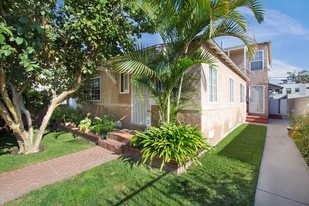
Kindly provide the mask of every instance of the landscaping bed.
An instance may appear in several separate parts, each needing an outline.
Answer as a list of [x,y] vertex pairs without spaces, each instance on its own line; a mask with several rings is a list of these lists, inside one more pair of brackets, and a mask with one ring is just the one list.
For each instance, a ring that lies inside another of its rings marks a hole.
[[256,187],[266,134],[266,127],[258,125],[249,125],[243,124],[231,133],[212,150],[208,153],[206,153],[199,159],[203,166],[197,165],[193,165],[184,173],[180,175],[176,175],[172,173],[147,168],[127,158],[123,158],[109,162],[73,178],[40,189],[32,192],[6,204],[7,205],[191,205],[254,205],[254,200]]

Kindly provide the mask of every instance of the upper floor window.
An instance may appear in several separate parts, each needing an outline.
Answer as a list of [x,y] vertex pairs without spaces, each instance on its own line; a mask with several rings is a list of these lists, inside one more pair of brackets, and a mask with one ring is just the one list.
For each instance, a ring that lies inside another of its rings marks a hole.
[[90,85],[90,100],[100,100],[100,91],[101,85],[100,87],[101,83],[101,78],[99,77],[94,77],[96,78],[92,78]]
[[234,102],[234,81],[231,77],[230,80],[230,102]]
[[243,102],[241,103],[245,102],[245,97],[244,92],[245,94],[245,88],[243,84],[240,84],[240,102]]
[[295,88],[295,92],[299,92],[299,88]]
[[286,92],[287,94],[291,94],[291,88],[286,88]]
[[262,50],[260,51],[255,52],[253,57],[251,61],[250,62],[250,70],[253,71],[259,71],[264,69],[263,52]]
[[217,102],[217,69],[216,69],[212,67],[210,67],[209,70],[209,102]]
[[129,93],[129,76],[126,74],[121,73],[120,76],[120,94],[125,94]]

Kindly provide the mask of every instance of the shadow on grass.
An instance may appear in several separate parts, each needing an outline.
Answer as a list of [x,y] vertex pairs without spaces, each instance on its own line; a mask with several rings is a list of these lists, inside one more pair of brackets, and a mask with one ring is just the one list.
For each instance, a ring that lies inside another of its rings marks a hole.
[[18,146],[17,143],[16,138],[12,135],[14,134],[6,133],[2,133],[0,139],[0,155],[9,154],[10,154],[12,149],[16,148]]

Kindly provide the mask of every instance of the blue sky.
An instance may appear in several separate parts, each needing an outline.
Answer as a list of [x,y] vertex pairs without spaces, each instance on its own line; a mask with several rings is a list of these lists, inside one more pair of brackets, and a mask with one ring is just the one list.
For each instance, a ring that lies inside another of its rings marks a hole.
[[[287,71],[299,71],[305,69],[309,69],[309,0],[262,0],[262,2],[265,6],[266,10],[265,19],[262,24],[258,24],[252,21],[248,25],[248,33],[251,37],[255,37],[256,41],[259,42],[272,41],[272,66],[269,74],[271,78],[272,82],[274,82],[287,76]],[[159,36],[153,35],[144,35],[143,37],[139,42],[148,46],[162,42]],[[216,40],[218,43],[222,41],[224,42],[224,47],[236,46],[242,44],[241,42],[233,38],[221,38]],[[249,20],[254,16],[246,10],[242,10]]]

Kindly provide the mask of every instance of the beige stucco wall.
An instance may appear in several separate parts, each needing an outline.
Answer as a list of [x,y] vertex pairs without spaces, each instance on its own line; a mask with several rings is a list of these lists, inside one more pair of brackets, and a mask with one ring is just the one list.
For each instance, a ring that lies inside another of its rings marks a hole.
[[[194,126],[197,125],[201,130],[210,144],[215,145],[236,127],[240,124],[245,122],[246,114],[246,102],[240,103],[240,83],[244,85],[246,91],[246,81],[236,74],[224,64],[218,60],[217,65],[217,102],[209,102],[208,84],[209,76],[209,66],[205,64],[202,64],[195,68],[194,70],[200,74],[200,80],[197,86],[195,95],[192,97],[192,101],[201,106],[198,108],[191,108],[183,111],[178,115],[181,122],[190,124]],[[234,102],[230,103],[230,78],[234,79]]]
[[[218,74],[218,90],[217,88],[218,96],[217,94],[218,101],[215,103],[209,101],[209,97],[207,89],[208,82],[208,78],[209,66],[204,64],[203,66],[203,70],[206,75],[206,81],[201,81],[201,100],[202,110],[201,129],[204,134],[209,140],[209,142],[213,145],[217,144],[220,140],[226,136],[229,132],[240,124],[245,122],[246,114],[246,102],[240,102],[240,84],[243,84],[246,91],[246,81],[237,75],[231,70],[227,67],[221,62],[217,62],[218,66],[217,68]],[[234,81],[234,101],[232,104],[230,101],[230,84],[229,80],[231,77]]]
[[111,79],[105,72],[101,71],[96,73],[95,77],[101,77],[101,101],[88,101],[87,104],[83,107],[86,111],[91,113],[92,116],[99,116],[108,115],[113,116],[113,121],[121,121],[123,127],[129,127],[131,123],[131,96],[132,88],[130,88],[128,94],[120,94],[119,85],[119,74],[115,73],[111,73],[117,81],[116,85]]
[[303,114],[303,115],[309,112],[309,97],[299,97],[301,98],[297,98],[289,99],[287,100],[288,108],[288,113],[291,114]]

